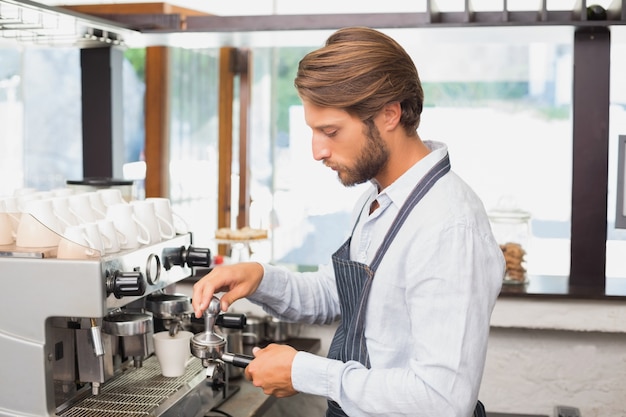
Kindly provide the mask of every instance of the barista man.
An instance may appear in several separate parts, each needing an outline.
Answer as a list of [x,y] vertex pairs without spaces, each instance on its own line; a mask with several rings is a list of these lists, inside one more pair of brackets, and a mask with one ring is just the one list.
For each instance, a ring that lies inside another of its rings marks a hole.
[[466,417],[485,412],[477,401],[486,354],[490,318],[504,275],[503,255],[492,235],[486,212],[478,196],[452,171],[445,143],[421,140],[417,132],[423,105],[423,92],[415,65],[402,47],[385,34],[362,26],[340,29],[329,37],[325,46],[306,55],[300,62],[295,84],[303,105],[306,122],[312,129],[312,156],[334,171],[345,186],[368,182],[372,185],[355,206],[351,237],[332,256],[332,263],[315,272],[294,273],[273,265],[253,262],[217,267],[195,284],[192,298],[196,316],[200,317],[214,293],[222,293],[221,308],[225,312],[235,300],[245,297],[283,320],[329,325],[340,318],[339,325],[326,358],[275,343],[255,351],[255,359],[246,367],[245,376],[267,394],[284,397],[303,392],[328,398],[327,416],[445,416]]

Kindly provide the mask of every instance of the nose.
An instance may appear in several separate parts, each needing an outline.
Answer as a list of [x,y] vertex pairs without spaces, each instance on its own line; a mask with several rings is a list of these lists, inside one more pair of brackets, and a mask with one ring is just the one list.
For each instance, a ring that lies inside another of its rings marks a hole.
[[313,156],[316,161],[320,161],[330,157],[330,149],[328,148],[328,144],[326,140],[320,135],[315,135],[315,133],[312,137],[312,152]]

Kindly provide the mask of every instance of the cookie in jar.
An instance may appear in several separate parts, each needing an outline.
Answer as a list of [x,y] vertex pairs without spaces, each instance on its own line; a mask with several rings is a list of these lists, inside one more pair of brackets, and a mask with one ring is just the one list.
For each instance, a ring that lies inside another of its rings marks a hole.
[[503,253],[506,264],[506,270],[504,280],[504,284],[523,284],[527,282],[527,255],[531,232],[530,222],[531,216],[529,212],[519,209],[517,206],[510,203],[506,204],[506,200],[501,202],[495,209],[489,212],[489,217],[493,233]]

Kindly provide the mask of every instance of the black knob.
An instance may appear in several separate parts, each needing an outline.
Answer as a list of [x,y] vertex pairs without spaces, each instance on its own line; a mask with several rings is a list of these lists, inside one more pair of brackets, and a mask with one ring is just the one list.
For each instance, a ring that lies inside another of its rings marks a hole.
[[586,11],[587,13],[587,18],[588,20],[597,21],[602,21],[607,20],[608,16],[607,10],[602,7],[602,6],[595,4],[587,7]]
[[162,255],[164,268],[168,270],[173,266],[184,266],[186,263],[188,267],[210,267],[212,262],[210,249],[206,248],[198,248],[191,246],[187,249],[183,247],[175,248],[164,248]]
[[210,249],[206,248],[198,248],[190,246],[187,251],[186,260],[188,267],[210,267],[212,262]]
[[126,272],[115,271],[107,280],[107,290],[108,294],[113,293],[117,299],[126,296],[137,296],[144,295],[147,285],[145,277],[140,271]]

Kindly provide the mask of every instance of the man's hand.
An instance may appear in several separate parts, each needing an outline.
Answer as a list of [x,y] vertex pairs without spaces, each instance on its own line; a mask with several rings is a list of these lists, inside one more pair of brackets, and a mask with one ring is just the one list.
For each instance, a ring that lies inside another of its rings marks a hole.
[[225,292],[221,298],[221,311],[226,311],[232,303],[238,299],[243,298],[253,293],[258,287],[263,277],[264,269],[261,264],[254,262],[249,262],[231,265],[215,267],[211,272],[195,283],[193,288],[192,303],[196,318],[200,318],[207,307],[214,294],[220,292]]
[[262,388],[265,394],[272,395],[279,398],[291,396],[297,394],[292,385],[291,374],[292,363],[297,352],[294,348],[286,345],[270,344],[265,349],[256,348],[252,351],[256,358],[245,368],[245,377],[255,386]]

